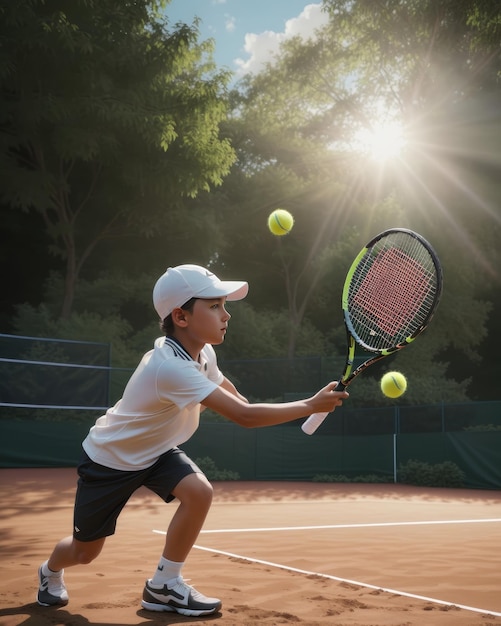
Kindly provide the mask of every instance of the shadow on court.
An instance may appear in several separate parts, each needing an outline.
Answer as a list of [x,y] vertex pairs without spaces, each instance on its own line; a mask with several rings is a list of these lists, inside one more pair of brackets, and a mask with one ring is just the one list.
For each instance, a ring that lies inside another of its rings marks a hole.
[[[17,607],[8,607],[0,610],[0,624],[8,626],[9,622],[2,618],[15,617],[17,626],[63,626],[125,626],[123,621],[95,621],[77,613],[72,613],[64,608],[42,607],[35,602]],[[173,624],[195,624],[203,625],[217,622],[221,617],[220,613],[202,618],[184,616],[174,613],[156,613],[143,610],[136,611],[136,616],[145,621],[135,621],[134,626],[163,626]],[[20,616],[25,617],[24,621],[19,621]]]

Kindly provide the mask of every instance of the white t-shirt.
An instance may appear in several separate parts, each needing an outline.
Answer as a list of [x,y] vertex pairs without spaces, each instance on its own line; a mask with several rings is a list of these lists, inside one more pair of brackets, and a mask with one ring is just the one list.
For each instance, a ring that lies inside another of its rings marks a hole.
[[146,353],[127,384],[122,398],[102,416],[98,418],[82,445],[89,457],[97,463],[115,469],[128,471],[148,468],[154,464],[160,455],[188,440],[199,426],[200,402],[219,386],[224,378],[217,365],[217,360],[213,347],[207,343],[202,350],[199,362],[195,362],[179,343],[171,338],[161,337],[155,341],[153,350]]

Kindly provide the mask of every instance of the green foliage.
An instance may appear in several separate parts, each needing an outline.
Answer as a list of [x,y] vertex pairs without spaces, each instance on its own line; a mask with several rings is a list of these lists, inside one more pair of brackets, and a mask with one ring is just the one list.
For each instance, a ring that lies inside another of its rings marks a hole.
[[228,419],[208,408],[204,408],[201,414],[201,420],[205,423],[227,423]]
[[210,58],[212,43],[197,43],[198,29],[178,23],[172,30],[156,11],[160,3],[149,0],[126,3],[116,0],[83,1],[57,0],[48,4],[42,0],[20,0],[13,4],[3,2],[0,32],[3,41],[0,72],[2,134],[0,144],[1,200],[5,208],[40,212],[51,241],[51,251],[66,265],[61,315],[67,317],[71,312],[78,278],[101,242],[141,234],[143,239],[156,233],[159,227],[167,230],[183,196],[192,196],[221,182],[235,156],[227,139],[220,137],[219,126],[227,111],[224,92],[229,75],[216,71]]
[[464,473],[455,463],[448,461],[436,464],[431,464],[414,460],[410,460],[400,466],[398,472],[398,478],[401,483],[429,487],[436,487],[457,488],[464,486]]
[[[416,1],[404,0],[379,4],[375,10],[372,0],[325,0],[324,6],[332,18],[327,30],[344,45],[345,62],[350,61],[356,68],[356,77],[360,79],[357,86],[382,98],[392,107],[398,97],[400,107],[426,108],[432,100],[440,106],[448,100],[466,98],[474,91],[478,91],[490,86],[499,68],[499,3],[495,0],[420,0]],[[389,66],[396,71],[392,76],[388,72]],[[459,83],[464,87],[458,91]]]
[[205,474],[210,481],[222,481],[239,480],[240,477],[238,473],[230,470],[219,469],[211,457],[202,457],[194,460],[195,462]]
[[[468,391],[472,379],[456,380],[449,376],[449,363],[439,360],[436,354],[439,350],[429,350],[434,338],[429,336],[435,331],[432,323],[423,336],[410,346],[393,356],[388,356],[379,366],[374,366],[375,372],[369,370],[361,376],[368,379],[364,384],[371,385],[367,392],[373,406],[382,406],[390,404],[405,405],[414,405],[445,402],[468,402]],[[380,379],[385,371],[396,370],[405,374],[409,385],[404,395],[394,400],[390,400],[383,395],[380,389]],[[358,386],[361,381],[357,380],[354,384]]]
[[319,474],[312,477],[312,482],[335,483],[387,483],[392,481],[391,476],[383,476],[374,474],[360,475],[353,477],[348,477],[345,475],[337,475]]
[[[288,338],[290,331],[290,320],[286,310],[256,310],[245,302],[237,302],[226,305],[232,316],[228,333],[224,344],[217,350],[221,358],[240,358],[244,359],[286,357],[287,351]],[[324,350],[324,343],[322,335],[309,321],[305,321],[298,330],[296,355],[322,354]]]
[[[51,337],[63,339],[104,342],[112,344],[113,365],[117,367],[135,366],[140,355],[135,351],[128,348],[126,339],[130,334],[131,329],[127,321],[120,317],[111,315],[103,317],[95,313],[74,313],[67,319],[53,317],[45,306],[33,307],[26,304],[19,306],[16,321],[16,333],[21,334],[27,334],[37,337]],[[141,353],[151,347],[151,343]]]
[[51,422],[79,424],[90,427],[94,424],[96,420],[102,413],[102,411],[89,410],[59,409],[55,409],[51,407],[48,409],[36,408],[2,407],[2,420],[10,420],[24,422],[29,429],[29,421]]
[[[259,274],[261,292],[269,302],[287,299],[291,331],[289,354],[296,353],[295,332],[306,318],[323,333],[327,349],[338,351],[343,340],[339,301],[345,266],[370,236],[390,226],[403,225],[423,233],[435,246],[444,266],[445,286],[442,302],[429,330],[401,359],[415,385],[401,402],[464,400],[472,381],[471,374],[486,334],[496,290],[483,288],[477,276],[485,274],[487,284],[494,279],[499,260],[495,223],[499,222],[495,171],[499,170],[499,85],[492,80],[500,71],[499,47],[492,40],[499,8],[497,0],[462,2],[422,0],[375,4],[369,0],[327,0],[324,4],[332,18],[315,39],[305,42],[297,38],[283,45],[277,61],[258,75],[246,77],[235,100],[235,115],[228,125],[238,156],[237,166],[221,189],[237,232],[235,250],[226,249],[229,256],[240,254],[250,275]],[[389,163],[376,163],[354,147],[355,133],[395,119],[402,123],[410,143],[400,157]],[[296,217],[295,229],[278,243],[263,236],[258,259],[254,253],[258,230],[264,224],[267,211],[278,206],[289,209]],[[367,381],[371,394],[382,402],[376,379]],[[242,205],[240,223],[234,207]],[[259,220],[255,230],[250,221],[253,216]]]

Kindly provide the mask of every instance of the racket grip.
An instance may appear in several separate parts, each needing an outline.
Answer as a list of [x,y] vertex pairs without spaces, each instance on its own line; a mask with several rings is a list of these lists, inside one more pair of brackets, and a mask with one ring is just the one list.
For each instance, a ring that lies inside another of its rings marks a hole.
[[310,415],[306,421],[302,424],[301,428],[303,432],[311,436],[323,422],[329,413],[326,412],[324,413],[317,413]]

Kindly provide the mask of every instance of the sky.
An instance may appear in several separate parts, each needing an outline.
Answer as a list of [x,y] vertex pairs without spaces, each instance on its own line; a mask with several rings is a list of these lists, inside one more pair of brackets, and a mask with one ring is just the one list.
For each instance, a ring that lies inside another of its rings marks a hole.
[[180,21],[190,25],[197,16],[201,21],[199,27],[201,40],[212,38],[215,44],[214,60],[218,66],[227,68],[234,72],[236,79],[249,72],[254,73],[260,70],[264,63],[271,60],[280,43],[290,36],[301,35],[306,38],[310,37],[316,28],[327,22],[325,14],[321,12],[321,3],[302,0],[171,0],[165,11],[171,24]]

